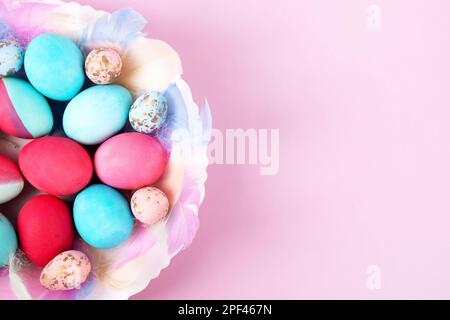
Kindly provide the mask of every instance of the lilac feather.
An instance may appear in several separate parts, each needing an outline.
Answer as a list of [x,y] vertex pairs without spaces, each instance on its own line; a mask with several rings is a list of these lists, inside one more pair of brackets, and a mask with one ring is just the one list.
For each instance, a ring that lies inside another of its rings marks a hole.
[[169,108],[166,123],[168,124],[167,129],[172,132],[178,129],[189,129],[189,117],[184,99],[178,87],[173,83],[164,93],[164,95],[167,100]]
[[171,84],[166,90],[163,94],[167,100],[168,106],[168,110],[167,119],[164,126],[157,131],[155,135],[166,148],[167,150],[171,150],[172,136],[173,132],[181,129],[189,131],[189,116],[186,107],[185,102],[178,87],[174,84]]
[[184,187],[181,195],[171,212],[167,225],[168,235],[168,245],[169,255],[173,256],[182,250],[188,247],[192,242],[199,228],[199,224],[198,209],[202,198],[199,186],[196,184],[195,180],[189,177],[189,175],[185,175]]

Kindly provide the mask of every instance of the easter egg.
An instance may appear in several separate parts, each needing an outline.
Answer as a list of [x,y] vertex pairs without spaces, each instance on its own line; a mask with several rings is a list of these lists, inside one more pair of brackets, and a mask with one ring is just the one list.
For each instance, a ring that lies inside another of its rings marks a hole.
[[105,185],[98,184],[90,186],[77,195],[74,204],[73,212],[75,224],[77,230],[83,240],[93,247],[100,249],[107,249],[117,247],[129,238],[133,229],[133,223],[132,214],[128,202],[119,192],[112,188]]
[[22,191],[24,186],[24,181],[18,167],[13,161],[8,158],[4,156],[0,155],[0,204],[5,203],[13,199],[19,195]]
[[53,34],[44,34],[33,39],[30,43],[26,51],[24,61],[25,72],[30,82],[40,93],[49,98],[60,101],[66,101],[72,99],[81,89],[84,83],[85,76],[84,75],[83,56],[79,48],[69,39],[59,35]]
[[97,85],[86,90],[77,95],[68,105],[64,113],[63,120],[63,127],[66,135],[82,144],[89,145],[99,144],[112,136],[121,130],[126,125],[129,109],[132,103],[132,97],[128,90],[121,86],[117,85]]
[[153,91],[143,95],[137,99],[131,108],[129,114],[129,120],[133,129],[139,132],[146,133],[148,134],[160,128],[165,121],[167,117],[168,106],[166,98],[158,92]]
[[75,235],[73,226],[71,213],[65,202],[51,195],[39,195],[26,203],[21,210],[18,217],[18,235],[21,248],[30,261],[39,266],[44,267],[57,255],[64,251],[71,249]]
[[75,194],[85,188],[90,181],[93,173],[93,166],[90,156],[84,148],[74,141],[66,138],[53,136],[37,139],[26,145],[19,154],[19,166],[25,178],[37,189],[56,196],[67,196]]
[[40,282],[43,287],[49,290],[60,290],[62,291],[75,289],[79,289],[83,283],[87,280],[91,270],[91,265],[87,256],[82,252],[74,250],[70,250],[59,254],[48,263],[41,273],[40,278]]
[[158,140],[150,136],[140,133],[125,133],[112,137],[101,145],[96,152],[94,159],[96,173],[102,182],[115,188],[129,190],[135,190],[152,184],[160,178],[164,172],[168,158],[167,152]]
[[21,79],[13,78],[4,78],[0,80],[0,130],[10,135],[21,138],[29,139],[41,137],[49,134],[53,126],[53,116],[49,105],[45,98],[40,94],[29,84]]
[[131,201],[131,208],[133,213],[137,220],[149,225],[158,223],[165,218],[169,211],[169,201],[167,197],[160,189],[153,187],[146,187],[140,189],[133,194]]
[[11,256],[16,252],[17,246],[17,239],[15,231],[13,227],[6,217],[0,213],[0,268],[8,264]]
[[0,41],[0,77],[5,77],[13,75],[21,69],[23,64],[24,54],[22,46],[17,42],[13,40],[5,39]]
[[114,49],[108,48],[98,48],[91,51],[88,55],[85,62],[85,68],[86,74],[90,80],[96,84],[108,84],[112,83],[120,76],[122,69],[122,60],[119,54]]

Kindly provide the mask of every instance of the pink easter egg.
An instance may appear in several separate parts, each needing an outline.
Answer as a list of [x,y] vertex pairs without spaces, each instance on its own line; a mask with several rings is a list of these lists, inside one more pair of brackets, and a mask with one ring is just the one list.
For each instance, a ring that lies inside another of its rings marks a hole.
[[153,184],[162,176],[166,167],[168,160],[168,154],[160,142],[154,138],[145,134],[132,132],[133,133],[125,133],[112,137],[101,145],[96,152],[94,160],[96,174],[102,182],[117,189],[134,190]]
[[24,181],[17,165],[13,161],[6,157],[0,154],[0,204],[5,203],[13,199],[19,195],[22,191],[24,186]]
[[131,201],[131,205],[132,211],[135,217],[140,221],[144,223],[149,225],[158,223],[165,218],[169,211],[170,206],[169,201],[167,197],[160,189],[153,187],[146,187],[136,191],[132,197]]
[[91,265],[87,256],[80,251],[70,250],[71,251],[66,251],[58,255],[46,265],[41,274],[40,278],[40,282],[43,287],[49,290],[62,290],[62,291],[75,289],[79,289],[81,286],[87,279],[91,270]]

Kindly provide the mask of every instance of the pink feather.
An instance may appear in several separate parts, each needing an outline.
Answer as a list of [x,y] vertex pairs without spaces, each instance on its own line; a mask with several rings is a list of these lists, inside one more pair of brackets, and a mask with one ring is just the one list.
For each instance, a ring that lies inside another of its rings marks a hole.
[[201,202],[201,194],[200,189],[195,180],[187,175],[185,177],[184,187],[181,195],[171,212],[167,225],[168,233],[168,245],[169,253],[171,256],[188,247],[192,242],[199,227],[198,209]]
[[8,26],[12,33],[25,47],[33,38],[42,33],[44,33],[43,26],[47,18],[49,12],[57,6],[56,4],[42,3],[35,3],[21,2],[20,6],[10,1],[4,0],[0,2],[0,20]]
[[129,262],[139,257],[144,254],[149,250],[156,244],[156,240],[153,235],[150,228],[140,223],[135,226],[132,236],[124,245],[120,247],[120,253],[123,255],[119,261],[115,265],[115,269],[118,269]]
[[15,299],[15,297],[9,286],[8,268],[4,267],[5,268],[0,268],[0,300],[6,300]]

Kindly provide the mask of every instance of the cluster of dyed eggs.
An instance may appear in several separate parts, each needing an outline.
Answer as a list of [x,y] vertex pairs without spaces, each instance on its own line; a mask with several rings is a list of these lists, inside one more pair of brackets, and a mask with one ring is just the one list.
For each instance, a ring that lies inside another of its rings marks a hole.
[[[20,151],[18,164],[0,154],[0,205],[20,196],[26,182],[43,194],[28,200],[21,208],[15,229],[5,216],[0,213],[0,268],[6,266],[19,247],[32,263],[42,268],[40,284],[50,290],[69,290],[78,288],[87,280],[92,268],[88,255],[73,249],[74,241],[78,236],[87,244],[97,249],[112,249],[129,240],[136,222],[151,225],[161,222],[169,213],[170,203],[164,192],[152,186],[164,173],[168,159],[167,151],[152,134],[163,126],[167,118],[168,104],[164,95],[158,92],[148,92],[135,100],[127,88],[113,83],[120,77],[123,66],[121,55],[111,48],[96,48],[85,56],[75,43],[61,35],[45,34],[32,39],[25,51],[15,40],[0,40],[0,131],[18,138],[33,139]],[[51,108],[63,108],[61,123],[65,136],[52,136],[57,122]],[[131,199],[127,199],[123,191],[134,191]]]

